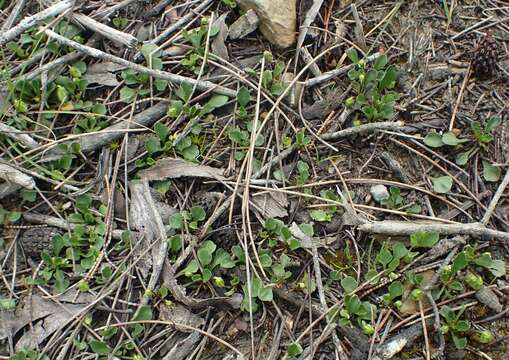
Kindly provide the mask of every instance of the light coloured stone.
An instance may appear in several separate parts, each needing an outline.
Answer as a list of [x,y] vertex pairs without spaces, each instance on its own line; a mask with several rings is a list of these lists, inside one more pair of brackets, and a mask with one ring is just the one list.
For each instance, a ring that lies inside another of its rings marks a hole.
[[386,186],[381,184],[379,184],[371,186],[370,191],[371,194],[375,200],[379,202],[382,200],[388,199],[390,196]]
[[296,39],[296,0],[238,0],[239,7],[245,11],[252,9],[256,12],[260,20],[259,28],[263,35],[273,44],[282,48],[286,48],[292,45]]
[[245,14],[238,18],[230,27],[228,35],[230,39],[234,40],[236,39],[240,39],[246,36],[254,31],[258,28],[259,19],[254,10],[248,10]]

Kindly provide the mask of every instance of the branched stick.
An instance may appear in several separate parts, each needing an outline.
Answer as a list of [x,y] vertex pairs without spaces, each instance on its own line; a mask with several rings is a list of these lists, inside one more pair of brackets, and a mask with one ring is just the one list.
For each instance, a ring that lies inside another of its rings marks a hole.
[[175,84],[179,84],[186,82],[202,91],[212,91],[218,94],[234,97],[236,96],[236,91],[227,88],[207,81],[198,81],[194,79],[163,71],[151,69],[147,67],[140,65],[91,47],[77,43],[58,34],[49,29],[43,31],[51,38],[64,45],[72,47],[81,52],[90,56],[122,65],[144,74],[157,78],[169,81]]
[[59,15],[72,8],[74,4],[74,0],[65,0],[59,2],[44,10],[32,16],[27,17],[20,21],[20,23],[11,29],[4,32],[0,34],[0,47],[2,47],[8,42],[20,35],[27,30],[36,25],[41,23],[45,20],[49,18],[54,16]]
[[133,48],[138,44],[138,40],[133,35],[120,31],[102,23],[97,21],[90,17],[83,14],[74,14],[73,17],[74,19],[85,27],[107,38],[116,43],[124,45],[128,47]]
[[393,131],[403,127],[405,122],[399,121],[395,122],[391,121],[386,122],[380,122],[370,123],[355,127],[351,127],[343,130],[331,133],[326,133],[321,136],[323,140],[336,140],[348,137],[353,135],[373,132],[379,130],[391,130]]

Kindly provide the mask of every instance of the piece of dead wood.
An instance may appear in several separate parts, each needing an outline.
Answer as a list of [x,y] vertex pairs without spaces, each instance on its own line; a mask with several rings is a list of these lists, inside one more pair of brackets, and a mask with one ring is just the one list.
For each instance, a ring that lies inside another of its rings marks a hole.
[[241,16],[231,25],[228,33],[228,37],[233,40],[239,39],[243,38],[251,33],[257,29],[259,24],[259,19],[255,11],[250,8],[245,14]]
[[[378,347],[376,351],[376,355],[371,359],[376,360],[384,360],[393,358],[397,354],[406,346],[410,345],[418,338],[423,335],[423,328],[421,323],[416,324],[402,330],[399,334],[394,336],[383,344]],[[433,323],[433,319],[426,319],[426,327],[430,327]]]
[[354,33],[356,43],[365,53],[368,49],[368,48],[366,44],[366,40],[362,23],[361,19],[359,15],[355,4],[353,3],[351,6],[352,14],[354,18],[355,22]]
[[58,303],[43,298],[38,295],[34,295],[24,299],[14,312],[0,311],[0,340],[10,337],[14,337],[20,330],[32,322],[34,325],[21,336],[16,344],[16,349],[19,350],[23,348],[31,349],[36,347],[55,331],[63,327],[71,320],[73,316],[79,312],[86,306],[85,303],[67,304],[69,303]]
[[1,28],[2,31],[6,31],[10,29],[15,24],[17,19],[22,11],[26,3],[26,0],[17,0],[14,7],[6,20]]
[[288,216],[288,212],[286,208],[288,207],[288,200],[286,194],[281,192],[272,192],[266,193],[260,196],[255,196],[257,195],[252,193],[251,200],[260,210],[263,217],[270,218],[280,218]]
[[[0,133],[15,140],[19,143],[26,148],[30,149],[34,149],[40,146],[38,142],[36,141],[30,136],[15,128],[0,122]],[[0,102],[0,111],[1,113],[2,106],[1,99]]]
[[125,69],[125,66],[117,64],[112,62],[105,61],[90,65],[87,69],[86,74],[82,77],[90,83],[95,83],[107,86],[116,86],[120,84],[120,83],[117,79],[115,72],[121,70]]
[[225,22],[226,18],[229,14],[223,14],[215,20],[212,26],[215,26],[219,28],[219,32],[213,40],[211,44],[211,53],[227,61],[229,61],[228,49],[225,43],[226,38],[228,35],[228,27]]
[[10,29],[9,30],[0,32],[0,47],[2,47],[8,42],[12,40],[23,33],[36,25],[43,23],[47,19],[61,14],[71,9],[74,5],[75,0],[64,0],[54,4],[48,8],[40,12],[28,17],[26,17],[20,21],[17,25]]
[[388,130],[395,131],[404,126],[404,122],[400,121],[387,121],[385,122],[380,122],[370,123],[354,127],[351,127],[346,129],[331,133],[326,133],[320,136],[324,140],[336,140],[346,138],[355,135],[370,133],[377,131],[384,130]]
[[15,168],[4,163],[0,163],[0,178],[10,183],[16,184],[20,186],[30,190],[35,188],[35,183],[34,179],[30,176]]
[[367,222],[358,226],[359,231],[377,234],[381,234],[399,236],[407,236],[419,231],[430,232],[437,232],[444,235],[466,235],[480,238],[481,237],[495,238],[502,240],[509,241],[509,233],[487,228],[482,223],[468,223],[464,224],[458,223],[451,224],[433,223],[425,223],[413,221],[409,222],[387,220],[383,221]]
[[76,13],[72,16],[77,22],[90,30],[99,34],[118,44],[124,45],[130,48],[135,48],[139,41],[132,35],[118,30],[95,20],[89,16],[82,14]]
[[137,175],[142,179],[150,181],[157,180],[171,179],[183,177],[195,177],[216,179],[220,181],[224,181],[227,179],[222,175],[225,170],[204,165],[195,164],[181,159],[171,158],[165,158],[158,160],[156,164],[150,168],[139,171]]

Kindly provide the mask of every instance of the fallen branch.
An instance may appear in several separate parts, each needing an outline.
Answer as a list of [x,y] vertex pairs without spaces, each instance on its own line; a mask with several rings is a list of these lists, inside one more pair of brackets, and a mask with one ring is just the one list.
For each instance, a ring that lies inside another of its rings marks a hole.
[[374,132],[380,130],[396,130],[404,126],[404,122],[400,121],[392,122],[394,121],[388,121],[386,122],[378,122],[370,123],[362,125],[356,127],[352,127],[342,130],[336,132],[323,134],[321,137],[324,140],[336,140],[352,136],[353,135],[368,133]]
[[17,141],[26,148],[30,149],[34,149],[40,146],[38,142],[28,135],[19,130],[15,128],[0,122],[0,133]]
[[151,69],[147,67],[137,64],[116,56],[88,46],[80,44],[72,40],[66,38],[48,29],[43,31],[51,38],[64,45],[72,47],[81,52],[92,57],[116,63],[125,66],[138,72],[146,74],[155,78],[166,80],[175,84],[179,84],[186,82],[202,91],[210,91],[231,97],[236,97],[236,91],[227,88],[207,81],[201,81],[175,74],[163,71]]
[[73,18],[82,25],[87,28],[107,38],[116,43],[124,45],[131,48],[135,48],[139,41],[133,35],[120,31],[102,23],[97,21],[90,17],[83,14],[73,14]]
[[27,175],[21,171],[14,168],[6,164],[0,163],[0,178],[3,179],[9,183],[13,183],[18,185],[27,189],[35,189],[35,182],[32,177]]
[[509,241],[509,233],[487,228],[481,223],[469,223],[465,224],[459,223],[452,224],[432,223],[424,223],[408,222],[387,220],[383,221],[367,222],[359,226],[358,225],[358,230],[370,233],[401,236],[410,235],[416,232],[437,232],[444,235],[467,235],[475,237],[488,237],[502,240]]
[[17,0],[15,5],[13,9],[4,23],[1,29],[2,31],[6,31],[12,28],[21,12],[26,2],[26,0]]
[[20,35],[27,30],[34,26],[42,23],[47,19],[61,14],[67,11],[72,8],[74,4],[74,0],[65,0],[59,2],[44,10],[34,15],[27,17],[20,21],[18,25],[0,34],[0,47],[2,47],[8,42]]

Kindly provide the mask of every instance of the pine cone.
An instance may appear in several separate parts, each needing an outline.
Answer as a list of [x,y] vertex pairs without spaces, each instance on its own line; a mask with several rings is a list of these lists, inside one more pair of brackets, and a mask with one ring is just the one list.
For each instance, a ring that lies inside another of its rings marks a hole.
[[480,42],[474,50],[472,54],[472,68],[474,76],[481,77],[487,77],[495,74],[496,66],[500,56],[500,52],[499,47],[495,39],[488,33]]

